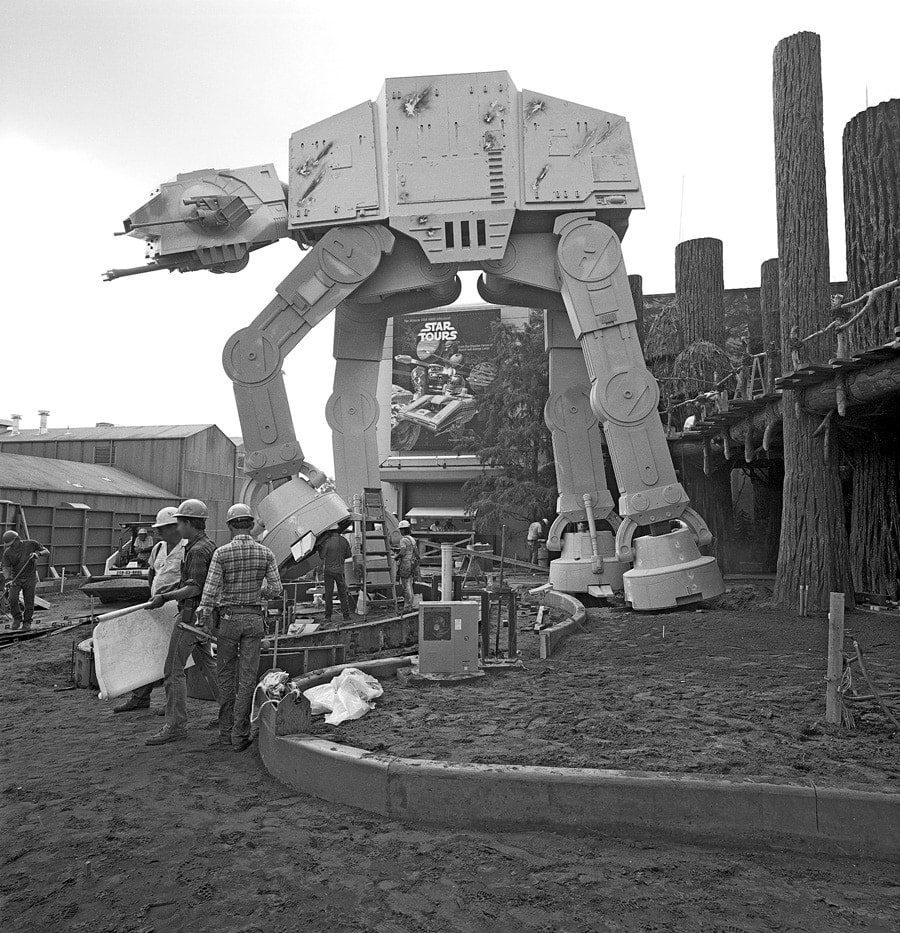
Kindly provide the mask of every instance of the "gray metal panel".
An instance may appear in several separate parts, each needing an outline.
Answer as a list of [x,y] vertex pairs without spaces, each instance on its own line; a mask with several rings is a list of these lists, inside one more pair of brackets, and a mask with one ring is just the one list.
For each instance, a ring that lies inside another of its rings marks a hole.
[[378,100],[379,118],[384,129],[387,193],[391,227],[419,241],[431,264],[500,259],[504,254],[513,219],[518,189],[518,157],[519,145],[517,91],[505,71],[472,74],[424,76],[388,79]]
[[524,198],[520,207],[526,209],[558,210],[567,206],[616,210],[641,209],[644,205],[629,127],[624,117],[524,89],[521,94],[522,110],[522,182]]
[[371,221],[387,216],[380,203],[376,150],[377,144],[373,103],[365,102],[311,126],[293,133],[290,141],[289,226],[293,228],[360,220]]
[[481,606],[477,602],[449,601],[445,602],[425,602],[420,605],[419,624],[419,669],[421,673],[462,673],[478,671],[478,632]]

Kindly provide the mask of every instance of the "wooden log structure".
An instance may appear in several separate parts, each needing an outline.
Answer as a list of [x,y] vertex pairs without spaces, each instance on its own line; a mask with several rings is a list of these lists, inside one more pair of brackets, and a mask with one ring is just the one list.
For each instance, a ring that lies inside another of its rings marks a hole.
[[[676,301],[686,354],[691,353],[691,346],[703,341],[722,350],[722,361],[727,365],[725,354],[725,334],[723,252],[723,241],[713,238],[699,238],[678,243],[675,252],[675,275]],[[731,465],[727,463],[708,472],[686,462],[681,478],[692,505],[705,519],[715,537],[715,554],[723,568],[729,568],[733,539],[733,505],[730,479]],[[684,391],[688,397],[709,389],[715,378],[724,376],[718,364],[707,357],[702,365],[692,364],[688,367],[699,377],[697,381],[685,378]],[[690,414],[690,410],[682,409],[684,415]]]
[[760,310],[762,322],[762,334],[763,350],[767,353],[766,366],[766,394],[774,394],[774,379],[781,375],[781,322],[779,296],[778,258],[766,260],[761,266],[760,279]]
[[675,279],[676,299],[685,347],[700,340],[706,341],[724,349],[726,336],[724,306],[723,245],[721,240],[713,238],[699,238],[678,243],[675,253]]
[[[860,295],[900,275],[900,100],[894,99],[864,110],[847,123],[843,136],[843,167],[848,283],[852,296]],[[897,596],[900,585],[900,441],[895,415],[893,426],[888,423],[876,436],[865,436],[851,448],[849,458],[853,471],[850,530],[852,573],[856,590]],[[866,314],[846,330],[851,351],[892,339],[900,323],[900,288],[880,294]],[[850,407],[851,379],[847,375],[843,380],[844,405]],[[900,374],[884,374],[878,384],[900,384]]]
[[[858,114],[846,124],[843,135],[843,169],[847,267],[850,297],[857,296],[896,278],[900,271],[900,99],[893,99],[869,108]],[[880,295],[866,315],[848,329],[850,352],[893,340],[896,328],[900,327],[900,288]]]
[[[788,359],[797,334],[812,334],[826,323],[830,305],[820,37],[816,33],[802,32],[779,41],[773,55],[774,128],[782,359]],[[849,549],[835,446],[829,430],[820,437],[813,436],[823,420],[801,406],[799,392],[782,402],[784,465],[783,509],[774,600],[785,608],[797,608],[801,586],[807,586],[808,609],[823,610],[828,606],[830,592],[845,593],[847,605],[853,607]],[[807,351],[817,358],[827,358],[822,337],[808,343]]]

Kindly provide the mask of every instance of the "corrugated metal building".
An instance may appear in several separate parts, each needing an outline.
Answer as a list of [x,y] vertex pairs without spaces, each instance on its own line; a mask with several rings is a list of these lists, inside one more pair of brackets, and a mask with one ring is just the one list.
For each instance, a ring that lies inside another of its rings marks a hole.
[[39,559],[38,566],[41,578],[65,568],[68,573],[78,573],[85,566],[94,574],[102,573],[106,558],[119,546],[122,522],[152,521],[158,509],[177,501],[174,493],[113,467],[0,452],[0,533],[11,528],[50,547],[50,556]]
[[114,468],[129,473],[170,494],[177,500],[192,497],[203,499],[210,508],[209,532],[217,541],[226,542],[225,514],[229,505],[237,500],[244,476],[239,470],[236,445],[214,424],[145,426],[115,426],[102,424],[91,428],[50,428],[0,434],[0,453],[19,454]]

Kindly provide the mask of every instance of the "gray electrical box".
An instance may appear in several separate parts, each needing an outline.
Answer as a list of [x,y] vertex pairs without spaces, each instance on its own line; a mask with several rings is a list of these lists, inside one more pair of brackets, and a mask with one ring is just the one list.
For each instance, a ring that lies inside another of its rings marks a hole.
[[419,608],[419,672],[425,674],[440,674],[473,672],[478,670],[478,637],[480,613],[480,603],[461,601],[445,602],[423,602]]

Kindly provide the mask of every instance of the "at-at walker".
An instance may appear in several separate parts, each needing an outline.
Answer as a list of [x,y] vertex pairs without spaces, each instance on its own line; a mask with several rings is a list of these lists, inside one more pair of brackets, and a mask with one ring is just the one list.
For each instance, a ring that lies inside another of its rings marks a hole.
[[[546,309],[546,337],[550,369],[550,397],[544,414],[552,433],[560,496],[547,547],[564,552],[550,572],[557,588],[582,593],[592,584],[624,585],[626,599],[636,609],[662,609],[718,595],[724,588],[715,559],[699,553],[712,537],[676,478],[657,409],[659,388],[644,364],[635,326],[636,317],[620,247],[631,210],[644,207],[628,125],[623,117],[515,87],[505,72],[388,79],[377,101],[364,103],[291,135],[289,185],[281,184],[272,165],[179,174],[125,221],[125,233],[147,240],[148,266],[107,272],[106,279],[153,270],[237,272],[247,265],[251,251],[288,237],[308,251],[252,324],[227,340],[222,361],[234,387],[246,451],[244,499],[257,509],[267,529],[265,540],[284,565],[309,553],[318,534],[348,519],[347,506],[337,494],[316,491],[326,477],[305,459],[292,422],[282,374],[285,357],[319,320],[335,310],[335,383],[325,414],[333,433],[337,490],[346,496],[379,485],[376,386],[388,317],[450,304],[460,295],[459,270],[480,270],[479,293],[489,302]],[[606,485],[598,420],[602,423],[621,494],[617,511]],[[587,521],[590,531],[565,533],[567,526]]]

